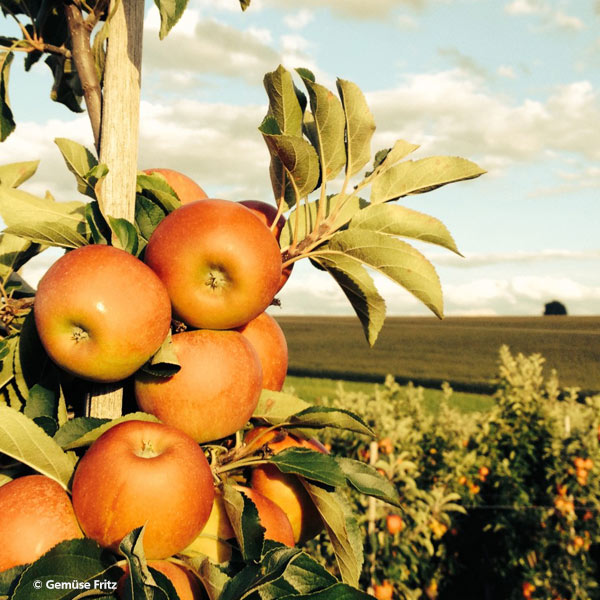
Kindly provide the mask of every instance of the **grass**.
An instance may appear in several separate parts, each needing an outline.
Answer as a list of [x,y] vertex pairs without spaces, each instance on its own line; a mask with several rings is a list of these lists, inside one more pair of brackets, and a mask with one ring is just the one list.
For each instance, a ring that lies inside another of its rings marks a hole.
[[[293,392],[302,399],[312,403],[321,403],[326,398],[333,398],[341,388],[344,392],[353,393],[363,393],[372,395],[376,386],[383,384],[383,380],[379,383],[374,383],[355,381],[345,381],[323,378],[300,377],[288,375],[284,384],[284,391]],[[493,404],[493,399],[489,396],[478,394],[454,392],[450,398],[449,403],[463,412],[472,412],[488,410]],[[435,412],[438,408],[443,396],[441,389],[424,389],[424,402],[428,410]]]
[[506,343],[513,353],[539,353],[546,358],[546,370],[557,369],[562,387],[575,386],[585,390],[600,391],[600,317],[568,317],[452,317],[439,321],[434,318],[388,318],[373,349],[368,347],[359,320],[353,317],[277,317],[288,342],[290,359],[288,372],[293,376],[320,377],[336,380],[370,382],[382,381],[387,374],[392,374],[399,383],[412,381],[417,384],[439,389],[443,381],[449,381],[455,390],[488,393],[493,390],[497,369],[498,349]]

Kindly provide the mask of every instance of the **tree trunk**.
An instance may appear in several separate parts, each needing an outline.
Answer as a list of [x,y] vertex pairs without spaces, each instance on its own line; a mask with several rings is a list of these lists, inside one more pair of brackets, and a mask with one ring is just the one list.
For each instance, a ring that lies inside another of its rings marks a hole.
[[[109,172],[102,184],[99,196],[99,201],[104,214],[133,221],[135,209],[135,195],[139,137],[139,118],[144,0],[111,0],[110,7],[111,17],[104,78],[101,132],[100,137],[100,162],[108,166]],[[91,417],[114,418],[122,414],[123,388],[118,384],[105,386],[100,386],[88,397],[87,412]]]

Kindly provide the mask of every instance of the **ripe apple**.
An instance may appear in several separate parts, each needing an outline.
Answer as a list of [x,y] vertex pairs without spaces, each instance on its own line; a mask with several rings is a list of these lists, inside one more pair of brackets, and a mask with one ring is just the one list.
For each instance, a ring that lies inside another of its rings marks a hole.
[[208,199],[181,206],[161,221],[151,236],[145,251],[145,262],[156,272],[167,288],[176,317],[192,327],[212,329],[231,329],[246,323],[265,310],[275,295],[281,274],[281,258],[279,246],[269,229],[249,210],[236,202],[214,199]]
[[388,532],[392,535],[394,535],[400,532],[404,529],[404,522],[401,516],[397,514],[389,514],[386,518],[386,524]]
[[115,425],[100,436],[85,453],[77,466],[74,477],[72,491],[75,514],[86,536],[95,540],[102,546],[117,550],[122,538],[135,528],[146,525],[143,540],[146,557],[150,559],[166,558],[184,549],[200,532],[209,518],[214,496],[213,478],[208,462],[201,448],[188,436],[180,430],[159,423],[131,420]]
[[180,429],[200,443],[216,440],[235,433],[247,423],[255,409],[261,392],[262,372],[258,355],[250,342],[240,332],[228,330],[193,330],[175,334],[171,340],[181,368],[175,375],[167,378],[154,376],[141,372],[135,376],[135,395],[139,408],[156,416],[164,423]]
[[295,542],[292,526],[285,512],[274,502],[256,490],[238,485],[238,490],[245,494],[254,504],[258,512],[259,522],[265,529],[265,538],[276,541],[288,546],[293,547]]
[[[248,208],[266,224],[270,228],[277,215],[277,209],[274,205],[264,202],[256,200],[246,200],[239,203]],[[283,228],[285,226],[286,220],[284,216],[280,215],[275,226],[272,230],[273,234],[278,242]],[[294,262],[282,269],[278,290],[279,291],[288,280],[292,270]]]
[[206,199],[208,196],[198,184],[190,178],[182,173],[174,170],[163,168],[155,168],[151,169],[145,169],[143,172],[148,175],[153,174],[161,174],[176,194],[182,204],[186,204],[197,200]]
[[2,535],[0,546],[0,572],[16,566],[33,562],[61,541],[84,537],[77,522],[71,501],[64,489],[55,481],[43,475],[29,475],[12,480],[0,487],[0,531]]
[[[190,570],[181,564],[175,563],[165,560],[152,560],[147,562],[148,566],[160,572],[171,581],[180,600],[205,600],[207,597],[199,580]],[[128,582],[129,570],[127,564],[124,568],[125,573],[118,583],[117,588],[117,593],[120,598],[124,597],[124,589]]]
[[263,376],[261,388],[276,391],[281,391],[287,373],[288,363],[288,352],[286,340],[283,332],[276,320],[264,311],[258,316],[238,329],[251,343],[257,352],[261,363]]
[[68,252],[52,265],[40,281],[35,298],[34,311],[35,322],[42,344],[53,361],[67,371],[82,378],[104,382],[113,382],[126,378],[137,370],[158,350],[169,330],[171,319],[170,303],[166,289],[154,272],[141,261],[125,251],[106,245],[89,245]]
[[389,581],[385,580],[380,584],[374,586],[374,595],[377,600],[393,600],[394,587]]
[[[283,473],[274,464],[266,464],[252,468],[250,481],[251,488],[262,494],[280,506],[287,516],[292,526],[295,543],[303,543],[318,534],[323,528],[323,523],[319,513],[310,496],[296,475]],[[306,447],[314,450],[321,451],[319,445],[313,444],[307,440],[302,440],[283,431],[273,430],[265,434],[265,428],[259,427],[249,432],[245,439],[246,444],[254,443],[257,447],[266,445],[269,450],[275,454],[287,448],[294,447]]]

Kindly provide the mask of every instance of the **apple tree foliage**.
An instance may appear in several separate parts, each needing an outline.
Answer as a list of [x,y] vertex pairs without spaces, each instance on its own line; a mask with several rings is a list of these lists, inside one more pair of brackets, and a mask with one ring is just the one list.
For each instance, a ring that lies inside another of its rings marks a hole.
[[[284,266],[306,258],[317,268],[328,272],[344,291],[362,324],[369,344],[374,344],[385,318],[385,302],[377,290],[371,272],[381,273],[411,293],[440,317],[443,313],[441,284],[432,264],[406,240],[426,241],[459,253],[449,231],[439,220],[398,204],[395,200],[481,175],[485,171],[464,158],[439,156],[412,160],[407,158],[418,146],[401,140],[371,156],[374,121],[360,88],[352,82],[338,79],[335,92],[318,83],[307,68],[292,73],[281,66],[263,77],[269,108],[259,128],[270,155],[270,178],[279,213],[288,218],[280,239]],[[101,433],[121,420],[156,418],[127,408],[119,419],[107,420],[85,415],[84,400],[88,385],[65,374],[51,362],[39,341],[31,313],[36,292],[19,276],[20,267],[51,246],[67,251],[88,244],[111,244],[142,258],[148,239],[160,221],[181,203],[162,176],[138,174],[134,222],[112,217],[104,208],[98,186],[108,169],[97,161],[97,151],[60,137],[55,142],[83,200],[37,196],[19,187],[36,173],[37,161],[0,165],[0,215],[6,227],[0,235],[0,485],[32,470],[57,480],[67,491],[79,457]],[[205,447],[215,475],[222,481],[227,510],[239,544],[230,562],[219,566],[203,556],[177,556],[196,571],[212,600],[261,599],[358,599],[369,596],[356,588],[363,563],[363,549],[356,518],[350,511],[345,491],[349,488],[398,506],[396,488],[369,464],[294,447],[273,456],[260,449],[250,452],[239,436]],[[84,100],[93,125],[101,95],[104,54],[110,16],[108,2],[0,0],[3,15],[17,24],[22,37],[0,36],[0,137],[3,141],[16,127],[8,98],[9,74],[15,52],[25,52],[25,69],[44,58],[54,77],[50,98],[79,113]],[[143,552],[143,528],[126,536],[117,555],[102,549],[90,539],[62,542],[33,564],[0,573],[0,598],[31,598],[33,580],[66,580],[95,581],[118,576],[126,561],[132,575],[125,597],[173,600],[176,595],[167,578],[147,567]],[[337,560],[337,575],[333,575],[300,548],[289,548],[265,539],[253,503],[233,487],[249,467],[268,461],[282,472],[298,474],[319,511]],[[346,410],[314,406],[286,393],[264,391],[251,422],[309,433],[329,426],[373,438],[375,434],[361,418]],[[186,0],[155,0],[161,16],[160,38],[165,36],[185,11]],[[177,361],[167,341],[144,369],[164,375],[177,372]],[[45,589],[34,596],[45,599],[76,598],[78,593]],[[96,597],[115,598],[105,590],[95,590]],[[251,2],[241,0],[242,10]]]

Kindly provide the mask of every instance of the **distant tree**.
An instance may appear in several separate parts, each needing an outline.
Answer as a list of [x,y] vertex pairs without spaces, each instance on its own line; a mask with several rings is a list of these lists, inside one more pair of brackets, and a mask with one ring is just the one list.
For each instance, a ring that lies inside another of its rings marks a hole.
[[554,300],[545,304],[544,316],[553,315],[567,315],[567,310],[564,304],[556,300]]

